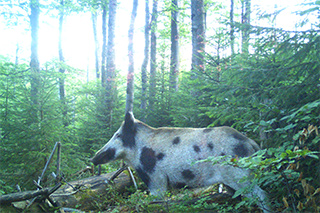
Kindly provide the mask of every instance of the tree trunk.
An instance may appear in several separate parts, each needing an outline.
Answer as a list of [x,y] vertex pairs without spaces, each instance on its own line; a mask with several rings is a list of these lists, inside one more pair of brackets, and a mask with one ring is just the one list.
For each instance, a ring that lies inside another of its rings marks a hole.
[[171,47],[170,76],[170,88],[173,92],[178,90],[178,84],[179,64],[179,41],[178,22],[178,13],[179,15],[178,6],[178,0],[172,0],[172,4],[171,17]]
[[[112,188],[120,194],[126,191],[128,187],[132,185],[132,181],[129,176],[122,172],[121,174],[116,174],[119,172],[113,172],[111,173],[103,174],[99,176],[95,176],[75,181],[69,182],[60,188],[61,184],[59,184],[52,188],[46,188],[38,190],[15,193],[0,196],[0,211],[1,213],[6,204],[19,201],[24,201],[36,197],[40,197],[49,199],[63,207],[74,208],[80,208],[84,210],[93,209],[91,208],[96,207],[96,203],[99,198],[107,197],[109,192],[108,188],[112,185]],[[12,207],[10,212],[15,212]],[[25,202],[26,206],[30,202]]]
[[115,83],[116,74],[115,69],[116,71],[115,58],[115,24],[116,16],[117,4],[117,0],[109,0],[109,7],[108,28],[108,43],[107,47],[106,78],[105,86],[106,90],[106,97],[105,97],[107,109],[108,119],[110,129],[112,126],[112,120],[114,105],[115,99],[116,101],[117,92],[116,81]]
[[128,33],[128,41],[129,39],[128,49],[129,65],[127,77],[127,88],[126,103],[126,107],[125,111],[128,112],[133,111],[134,90],[134,53],[133,46],[134,30],[134,26],[137,13],[138,0],[134,0],[133,3],[133,7],[131,17],[130,25]]
[[251,0],[242,0],[242,8],[241,19],[242,25],[241,29],[242,45],[242,53],[248,53],[249,51],[249,45],[250,27],[250,23],[251,5]]
[[106,45],[107,37],[106,32],[107,34],[106,28],[107,10],[106,1],[104,0],[102,3],[102,11],[103,9],[102,16],[102,48],[101,65],[101,77],[102,87],[105,87],[106,83]]
[[97,11],[94,11],[91,13],[92,17],[93,31],[95,46],[95,63],[96,75],[96,79],[100,79],[99,60],[99,44],[97,34]]
[[31,12],[30,18],[31,32],[31,59],[30,63],[31,73],[31,99],[34,106],[34,118],[37,118],[39,99],[38,101],[39,96],[38,91],[40,84],[40,68],[38,54],[38,42],[39,20],[39,15],[40,11],[39,6],[40,5],[39,0],[32,0],[30,4]]
[[62,107],[62,111],[63,121],[64,126],[67,126],[68,124],[67,119],[66,121],[67,113],[65,97],[65,80],[64,76],[65,72],[64,64],[65,60],[63,53],[62,44],[62,34],[64,18],[64,0],[61,0],[60,2],[59,21],[59,39],[58,43],[59,55],[60,68],[59,69],[60,74],[59,81],[59,91],[60,99]]
[[34,197],[41,196],[47,197],[48,196],[57,190],[61,185],[61,183],[56,186],[52,188],[46,188],[38,190],[31,191],[19,192],[8,194],[1,196],[0,197],[0,204],[6,204],[14,202],[22,201],[34,198]]
[[231,0],[230,15],[230,41],[231,51],[231,55],[234,55],[235,51],[234,53],[234,44],[235,40],[234,33],[234,0]]
[[149,21],[150,17],[149,12],[149,0],[146,0],[145,3],[145,41],[144,58],[143,63],[141,69],[141,80],[142,84],[141,97],[141,104],[142,114],[142,118],[141,120],[145,122],[146,112],[145,114],[147,103],[146,93],[147,85],[147,67],[149,59],[149,34],[150,28]]
[[109,8],[108,29],[108,35],[107,56],[107,60],[106,77],[107,75],[106,81],[106,85],[107,91],[113,92],[116,90],[115,85],[115,75],[116,77],[115,68],[116,70],[115,61],[115,41],[114,43],[115,35],[115,24],[116,16],[117,4],[117,0],[109,0]]
[[156,56],[157,40],[156,36],[157,24],[157,8],[158,0],[153,0],[153,5],[151,23],[151,45],[150,50],[151,48],[150,55],[150,78],[149,97],[149,111],[151,112],[153,111],[156,91],[156,70],[157,66],[156,61]]
[[[113,173],[103,174],[99,176],[95,176],[80,180],[70,182],[63,187],[58,190],[54,193],[51,196],[54,201],[58,201],[61,206],[65,207],[76,208],[81,204],[81,209],[85,209],[87,204],[87,206],[92,205],[96,202],[97,197],[93,195],[104,197],[108,194],[108,189],[110,182],[109,181],[115,173]],[[114,179],[112,184],[114,189],[120,193],[125,191],[127,187],[131,186],[132,182],[129,176],[124,173],[122,173]],[[73,187],[77,186],[77,188]]]
[[191,9],[192,31],[192,62],[191,69],[194,71],[198,70],[203,72],[204,68],[204,62],[205,40],[205,26],[204,13],[204,4],[203,0],[191,0]]

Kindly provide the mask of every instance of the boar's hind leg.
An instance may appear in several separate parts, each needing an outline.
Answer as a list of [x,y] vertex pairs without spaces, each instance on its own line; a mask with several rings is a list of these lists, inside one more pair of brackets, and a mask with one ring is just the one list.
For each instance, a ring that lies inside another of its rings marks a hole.
[[[249,181],[244,182],[240,181],[242,178],[247,177],[250,175],[250,171],[241,169],[242,168],[231,167],[227,166],[227,168],[224,168],[222,176],[223,180],[221,182],[227,185],[235,190],[238,190],[242,188],[246,187],[250,184]],[[268,200],[266,192],[262,190],[259,186],[255,185],[252,190],[252,191],[245,194],[245,196],[254,198],[258,198],[258,206],[265,212],[271,212],[269,207],[268,206]]]

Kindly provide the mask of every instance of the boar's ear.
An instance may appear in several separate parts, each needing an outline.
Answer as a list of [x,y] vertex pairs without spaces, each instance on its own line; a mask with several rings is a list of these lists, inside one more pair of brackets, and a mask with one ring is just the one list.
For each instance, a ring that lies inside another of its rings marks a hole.
[[125,120],[124,122],[121,136],[122,136],[123,145],[126,147],[130,147],[131,149],[134,145],[135,147],[135,141],[136,127],[134,121],[134,117],[132,113],[133,112],[127,112],[125,116]]
[[124,127],[127,131],[132,131],[134,128],[134,117],[132,112],[127,112],[125,116]]

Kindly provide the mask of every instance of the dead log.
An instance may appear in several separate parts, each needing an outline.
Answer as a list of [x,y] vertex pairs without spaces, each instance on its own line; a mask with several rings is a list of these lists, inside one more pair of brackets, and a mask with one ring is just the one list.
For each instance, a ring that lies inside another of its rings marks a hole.
[[31,199],[36,197],[41,196],[44,198],[48,197],[51,194],[57,190],[61,185],[62,184],[59,184],[52,188],[46,188],[39,190],[29,191],[13,193],[5,195],[0,196],[0,204],[8,204],[14,202],[26,200]]
[[82,204],[81,209],[88,209],[84,205],[90,203],[85,199],[91,199],[89,198],[97,195],[103,197],[108,193],[108,188],[111,187],[116,191],[120,193],[124,192],[126,187],[132,186],[132,182],[129,176],[124,173],[119,174],[119,171],[115,172],[99,175],[101,176],[95,176],[80,180],[70,182],[62,187],[50,196],[54,201],[59,203],[62,207],[74,208],[78,207],[80,202]]

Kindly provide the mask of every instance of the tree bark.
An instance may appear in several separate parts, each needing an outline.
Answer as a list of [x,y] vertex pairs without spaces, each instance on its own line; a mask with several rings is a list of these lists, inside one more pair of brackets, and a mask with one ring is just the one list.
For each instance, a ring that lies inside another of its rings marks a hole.
[[94,195],[99,196],[103,196],[109,194],[107,189],[111,183],[113,188],[113,189],[120,193],[125,192],[127,187],[131,186],[132,184],[131,178],[124,173],[113,172],[97,176],[95,176],[75,181],[69,182],[60,188],[61,184],[57,185],[52,188],[46,188],[39,190],[30,191],[14,193],[0,196],[0,212],[1,210],[2,204],[9,204],[13,202],[28,200],[38,196],[42,196],[42,198],[46,198],[50,197],[54,202],[58,202],[60,206],[72,208],[76,208],[81,205],[81,209],[85,209],[87,205],[94,203],[96,198]]
[[109,128],[112,128],[113,123],[112,121],[114,105],[117,95],[117,86],[115,81],[116,75],[115,54],[115,28],[116,20],[117,4],[117,0],[109,0],[109,7],[108,28],[108,42],[107,47],[106,78],[105,86],[106,90],[105,96],[106,108],[106,113],[109,125]]
[[150,28],[149,21],[150,17],[149,12],[149,0],[146,0],[145,3],[145,35],[144,33],[145,39],[144,58],[143,63],[141,69],[141,81],[142,85],[141,94],[141,104],[142,114],[142,118],[141,120],[145,122],[146,114],[145,112],[147,104],[146,92],[147,88],[147,67],[149,59],[149,36]]
[[112,94],[116,91],[115,84],[115,79],[116,75],[115,70],[116,69],[115,62],[115,41],[114,43],[115,37],[115,24],[116,16],[117,4],[117,0],[109,0],[109,7],[108,28],[108,35],[107,56],[107,60],[106,77],[107,75],[106,81],[106,85],[107,93],[110,92],[109,96],[110,95],[114,95]]
[[107,5],[106,0],[104,0],[102,3],[102,40],[102,47],[101,64],[101,77],[102,87],[105,88],[106,82],[106,55],[107,37],[106,33],[107,33],[106,27],[107,17]]
[[158,0],[153,0],[153,5],[151,23],[151,33],[150,60],[150,76],[149,99],[149,111],[151,112],[153,111],[156,91],[156,71],[157,65],[156,58],[157,38],[156,39],[157,21],[157,15],[158,17],[157,10]]
[[133,3],[133,7],[132,11],[130,24],[128,34],[128,41],[129,39],[128,49],[129,65],[127,77],[127,88],[126,93],[127,91],[126,98],[126,107],[125,111],[128,112],[132,112],[133,110],[134,90],[134,53],[133,46],[134,30],[134,26],[137,13],[138,1],[139,0],[134,0]]
[[[80,180],[70,182],[61,188],[51,195],[52,199],[57,202],[58,201],[61,206],[65,207],[76,208],[82,200],[81,208],[85,208],[85,205],[89,204],[90,200],[86,199],[85,200],[81,197],[89,197],[85,195],[87,194],[91,195],[92,199],[94,199],[93,195],[102,196],[108,193],[108,190],[106,190],[109,186],[110,182],[109,181],[116,172],[111,173],[103,174],[99,176],[95,176]],[[120,193],[125,191],[127,187],[132,185],[132,182],[129,176],[128,177],[125,173],[121,173],[120,175],[116,177],[113,181],[113,185],[114,189]],[[88,188],[90,190],[88,193]],[[77,188],[74,187],[77,186]]]
[[172,0],[171,21],[171,49],[170,68],[170,88],[173,92],[178,90],[178,84],[179,64],[179,40],[178,21],[178,16],[179,12],[178,7],[178,0]]
[[96,75],[96,79],[100,79],[99,61],[99,44],[97,34],[97,11],[94,11],[91,13],[92,17],[93,31],[95,47],[95,63]]
[[46,188],[39,190],[29,191],[13,193],[1,196],[0,197],[0,204],[7,204],[13,202],[21,201],[31,199],[38,196],[44,196],[44,198],[48,197],[51,194],[57,190],[61,185],[61,183],[52,188]]
[[204,13],[204,4],[203,0],[191,0],[191,10],[192,32],[192,61],[191,70],[196,71],[196,70],[201,71],[205,70],[204,69],[204,62],[205,40],[205,26]]
[[30,4],[31,13],[30,17],[31,33],[31,59],[30,63],[31,73],[31,99],[34,106],[35,106],[34,111],[35,113],[34,118],[36,118],[38,113],[38,104],[39,102],[38,97],[39,99],[38,91],[40,83],[40,68],[38,54],[38,43],[39,21],[40,8],[39,5],[40,5],[39,0],[32,0]]
[[234,44],[235,40],[234,33],[234,0],[231,0],[230,13],[230,43],[231,51],[231,55],[234,55],[235,51],[234,50]]
[[64,0],[61,0],[60,2],[59,21],[59,37],[58,46],[60,67],[59,70],[60,74],[59,81],[59,91],[60,99],[62,107],[62,111],[63,121],[64,126],[68,126],[68,123],[66,118],[67,116],[67,109],[65,97],[65,80],[64,76],[65,72],[64,64],[65,60],[63,53],[62,42],[62,36],[64,17]]
[[242,9],[241,18],[242,26],[241,30],[242,44],[242,53],[248,53],[249,51],[249,47],[250,29],[250,23],[251,5],[251,0],[242,0]]

